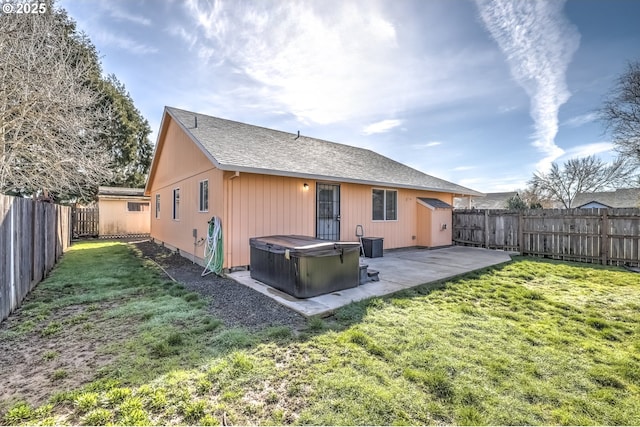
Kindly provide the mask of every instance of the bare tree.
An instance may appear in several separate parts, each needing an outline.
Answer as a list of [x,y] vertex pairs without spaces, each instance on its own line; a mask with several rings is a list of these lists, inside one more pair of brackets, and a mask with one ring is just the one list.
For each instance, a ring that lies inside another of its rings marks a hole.
[[98,141],[97,132],[106,115],[97,107],[98,94],[87,85],[100,70],[80,52],[81,40],[70,37],[69,20],[63,12],[49,11],[45,14],[5,14],[0,21],[0,131],[0,191],[21,194],[35,194],[43,191],[58,194],[88,195],[99,182],[110,175],[108,155]]
[[635,178],[636,168],[624,159],[620,158],[609,165],[593,155],[588,157],[571,159],[565,162],[561,169],[557,163],[553,162],[549,173],[537,172],[529,182],[533,190],[549,198],[562,202],[565,208],[571,208],[576,195],[582,192],[593,192],[628,186]]
[[600,111],[600,117],[607,124],[607,129],[611,132],[616,149],[623,155],[635,160],[640,166],[640,61],[629,64],[626,72],[619,77],[612,93]]

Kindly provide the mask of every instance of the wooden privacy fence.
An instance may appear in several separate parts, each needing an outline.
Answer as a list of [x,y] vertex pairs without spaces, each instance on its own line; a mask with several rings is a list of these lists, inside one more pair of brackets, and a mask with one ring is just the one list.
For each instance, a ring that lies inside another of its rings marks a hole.
[[73,238],[88,237],[96,237],[99,233],[99,208],[80,208],[74,207],[71,212],[72,218],[72,234]]
[[519,211],[499,210],[453,210],[453,242],[458,245],[467,245],[518,252],[523,255],[532,255],[572,261],[617,265],[640,266],[640,209],[558,209]]
[[4,320],[10,313],[18,307],[29,292],[47,275],[70,244],[70,208],[45,202],[37,202],[30,199],[18,198],[0,194],[0,321]]

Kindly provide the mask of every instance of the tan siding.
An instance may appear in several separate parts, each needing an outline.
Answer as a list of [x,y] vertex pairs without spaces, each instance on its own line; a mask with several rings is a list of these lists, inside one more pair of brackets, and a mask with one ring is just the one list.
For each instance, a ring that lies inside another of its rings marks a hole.
[[418,203],[417,204],[417,242],[418,246],[428,247],[432,246],[432,210]]
[[[421,245],[418,241],[417,216],[417,197],[424,197],[437,198],[451,205],[453,197],[450,193],[440,193],[414,190],[377,187],[353,184],[341,184],[342,195],[341,218],[341,240],[356,240],[355,232],[357,224],[363,225],[366,237],[384,237],[384,248],[389,249]],[[398,190],[398,221],[372,221],[372,188]]]
[[[117,199],[110,199],[100,198],[98,202],[99,212],[99,235],[103,236],[133,234],[148,234],[150,231],[150,200],[142,198],[132,198],[127,200]],[[128,211],[127,202],[144,203],[149,204],[144,211]]]
[[[208,222],[213,215],[221,218],[224,231],[223,172],[215,168],[204,154],[167,115],[169,122],[163,141],[159,142],[163,148],[156,155],[161,156],[157,160],[157,169],[149,189],[151,201],[151,237],[190,254],[194,253],[194,241],[192,230],[197,228],[198,238],[205,237],[208,230]],[[209,181],[209,212],[199,212],[199,182],[206,179]],[[173,188],[180,188],[180,220],[172,220]],[[160,218],[155,217],[155,195],[160,193]],[[203,258],[204,246],[198,246],[195,251],[196,257]]]
[[254,237],[282,234],[314,235],[314,217],[315,190],[310,189],[306,191],[302,188],[305,180],[301,179],[244,173],[237,177],[225,180],[225,187],[231,199],[230,208],[228,212],[230,219],[228,232],[229,240],[226,244],[226,267],[248,265],[250,261],[249,256],[249,238]]

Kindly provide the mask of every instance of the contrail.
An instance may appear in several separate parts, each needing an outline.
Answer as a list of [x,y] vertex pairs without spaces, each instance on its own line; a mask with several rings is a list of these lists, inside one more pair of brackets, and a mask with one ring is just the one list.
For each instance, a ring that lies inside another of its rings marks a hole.
[[484,24],[507,58],[512,76],[530,97],[530,114],[534,122],[535,132],[533,136],[534,144],[545,156],[536,166],[541,170],[546,170],[554,160],[561,156],[564,152],[555,142],[555,137],[558,131],[558,110],[570,97],[565,78],[566,71],[573,55],[579,46],[580,34],[575,26],[568,21],[563,14],[564,1],[554,0],[476,0]]

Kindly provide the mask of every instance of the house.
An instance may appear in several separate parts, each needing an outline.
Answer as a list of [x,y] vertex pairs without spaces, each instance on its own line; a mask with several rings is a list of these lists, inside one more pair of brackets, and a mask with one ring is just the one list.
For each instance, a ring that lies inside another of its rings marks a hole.
[[507,209],[507,201],[513,197],[519,197],[518,192],[498,192],[494,193],[487,193],[483,196],[474,196],[456,197],[454,204],[455,209]]
[[640,188],[627,188],[625,189],[618,189],[614,191],[583,193],[578,193],[574,199],[572,206],[578,208],[636,208],[640,207]]
[[201,245],[208,229],[208,221],[214,216],[219,218],[222,225],[224,268],[242,267],[250,264],[250,237],[275,235],[304,235],[330,240],[355,241],[357,225],[364,227],[365,236],[382,237],[385,249],[416,246],[433,247],[451,244],[452,205],[454,196],[481,196],[478,192],[423,173],[369,150],[223,119],[166,106],[144,195],[151,197],[151,238],[202,264],[204,250]]
[[100,186],[98,190],[98,220],[99,224],[98,231],[100,237],[109,237],[139,235],[148,235],[150,231],[150,198],[144,195],[144,189]]

